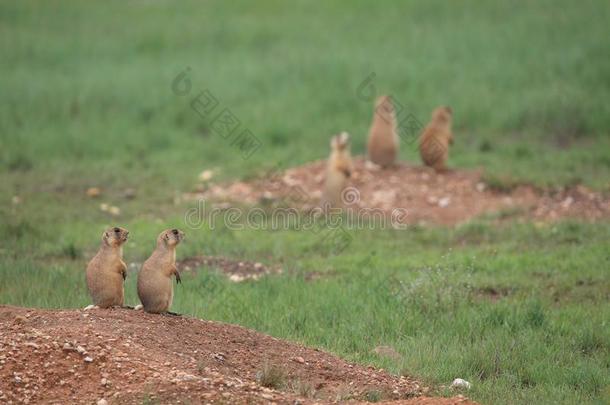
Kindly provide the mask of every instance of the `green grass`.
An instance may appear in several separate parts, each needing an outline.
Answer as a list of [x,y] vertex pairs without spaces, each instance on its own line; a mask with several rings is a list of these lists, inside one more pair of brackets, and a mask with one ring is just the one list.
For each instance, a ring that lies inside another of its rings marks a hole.
[[[219,168],[217,179],[247,178],[278,165],[288,167],[327,156],[329,136],[345,129],[353,135],[353,153],[362,155],[373,102],[358,95],[359,85],[374,71],[376,93],[390,93],[423,124],[437,104],[450,104],[454,109],[456,141],[449,164],[463,168],[483,167],[491,185],[501,189],[524,182],[549,187],[581,183],[599,190],[610,191],[610,61],[608,29],[610,6],[604,1],[561,1],[527,2],[323,2],[107,2],[100,4],[57,1],[0,3],[0,303],[28,306],[78,308],[88,304],[83,272],[104,227],[117,223],[130,229],[132,238],[124,249],[126,262],[142,263],[153,247],[155,236],[164,228],[184,225],[183,216],[190,205],[174,198],[193,188],[202,169]],[[610,400],[610,224],[568,222],[552,225],[508,223],[499,227],[488,219],[452,228],[350,231],[352,242],[339,256],[319,248],[321,236],[312,232],[278,231],[187,230],[188,240],[179,250],[179,258],[202,253],[249,259],[283,266],[284,274],[254,283],[232,284],[221,276],[201,270],[185,278],[177,290],[174,310],[199,317],[237,323],[281,337],[324,348],[349,359],[424,379],[439,391],[458,376],[474,383],[468,395],[483,403],[602,403]],[[229,108],[263,145],[248,159],[243,159],[237,146],[213,132],[211,119],[203,119],[188,106],[193,97],[208,88],[220,102],[218,109]],[[188,66],[192,88],[187,97],[172,93],[172,80]],[[379,358],[370,351],[378,345],[391,345],[402,357],[398,360]],[[98,209],[101,202],[120,206],[122,214],[114,220]],[[416,149],[403,141],[401,159],[417,162]],[[133,272],[126,285],[128,303],[137,303]],[[92,185],[104,189],[101,199],[88,199],[83,192]],[[304,275],[314,271],[328,276],[308,283]],[[128,187],[137,190],[134,200],[122,197]]]
[[[62,180],[78,187],[85,180],[108,185],[154,183],[179,187],[190,185],[200,169],[219,165],[226,177],[242,176],[272,159],[290,165],[326,157],[329,136],[345,129],[354,135],[354,152],[362,154],[373,105],[355,94],[360,83],[374,71],[377,93],[391,93],[424,124],[435,105],[448,104],[454,107],[456,142],[451,164],[463,167],[484,167],[492,174],[509,174],[523,181],[552,184],[581,180],[596,187],[607,188],[610,174],[609,140],[610,114],[610,59],[606,25],[610,12],[606,1],[523,3],[516,7],[512,3],[452,5],[438,0],[400,6],[390,1],[371,6],[368,2],[296,3],[289,6],[279,3],[219,2],[174,4],[165,0],[146,5],[111,2],[105,7],[52,1],[39,3],[0,3],[0,85],[2,89],[0,166],[12,173],[62,173]],[[211,131],[209,123],[190,109],[188,100],[207,88],[260,139],[264,150],[244,162],[231,144]],[[193,92],[188,96],[178,97],[171,92],[172,79],[189,65]],[[402,158],[417,161],[414,148],[404,146]],[[109,170],[109,160],[123,170]],[[18,187],[9,177],[7,187]]]

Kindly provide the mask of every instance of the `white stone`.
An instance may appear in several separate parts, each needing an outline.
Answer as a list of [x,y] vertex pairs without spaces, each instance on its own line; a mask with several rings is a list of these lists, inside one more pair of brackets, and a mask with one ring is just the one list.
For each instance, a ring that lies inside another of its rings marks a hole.
[[460,378],[455,378],[457,379],[454,379],[451,385],[452,388],[461,388],[470,389],[472,384],[465,380]]
[[442,197],[438,202],[438,206],[442,208],[443,208],[447,207],[450,203],[450,197]]
[[230,281],[235,282],[241,282],[245,280],[246,279],[242,276],[238,274],[232,274],[229,278]]
[[366,160],[365,163],[365,168],[368,170],[372,171],[376,171],[381,169],[381,166],[378,165],[372,162],[373,161]]
[[199,176],[199,180],[205,182],[205,181],[209,181],[214,176],[214,172],[213,171],[208,169],[201,172]]

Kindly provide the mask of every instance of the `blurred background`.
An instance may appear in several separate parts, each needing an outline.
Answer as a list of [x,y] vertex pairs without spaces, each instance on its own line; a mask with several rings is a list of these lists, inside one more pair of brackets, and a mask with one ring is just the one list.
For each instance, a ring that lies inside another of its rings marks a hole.
[[[50,2],[2,3],[2,167],[20,177],[32,172],[48,181],[60,175],[76,186],[92,175],[97,182],[135,184],[153,179],[180,189],[189,185],[198,168],[222,164],[225,176],[243,176],[274,159],[295,165],[326,156],[329,135],[345,130],[353,134],[353,153],[362,155],[373,105],[358,98],[355,90],[374,71],[376,91],[393,95],[424,124],[435,106],[449,103],[455,110],[456,149],[451,158],[455,165],[466,167],[485,166],[487,171],[539,182],[580,180],[604,186],[609,174],[608,150],[610,57],[607,51],[608,5],[604,2],[516,2],[450,4],[445,2],[371,2],[364,1],[323,3],[297,2],[186,2],[179,6],[168,2],[113,2],[103,5]],[[189,66],[194,91],[208,89],[264,143],[264,151],[244,162],[223,139],[212,135],[208,123],[190,109],[188,101],[171,93],[172,79]],[[414,149],[403,148],[403,160],[417,160]]]

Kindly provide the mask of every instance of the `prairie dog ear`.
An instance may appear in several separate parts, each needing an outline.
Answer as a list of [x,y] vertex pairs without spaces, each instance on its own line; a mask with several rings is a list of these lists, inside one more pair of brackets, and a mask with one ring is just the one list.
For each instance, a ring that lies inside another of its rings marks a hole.
[[108,245],[110,245],[110,235],[108,231],[104,231],[102,234],[102,238],[101,239],[103,244]]
[[346,145],[349,141],[349,133],[345,131],[342,131],[338,136],[339,143],[342,145]]

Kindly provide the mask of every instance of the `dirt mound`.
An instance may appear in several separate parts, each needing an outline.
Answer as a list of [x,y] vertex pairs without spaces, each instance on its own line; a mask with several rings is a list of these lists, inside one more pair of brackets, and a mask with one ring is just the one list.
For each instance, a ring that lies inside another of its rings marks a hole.
[[92,403],[104,399],[109,403],[176,403],[180,402],[203,403],[213,402],[230,403],[318,403],[342,400],[364,400],[371,397],[408,404],[416,403],[437,404],[473,403],[460,396],[453,398],[434,398],[420,396],[428,390],[412,378],[392,376],[383,371],[348,363],[328,353],[287,342],[237,326],[185,317],[154,315],[127,309],[95,310],[39,310],[1,306],[0,311],[0,403]]
[[[455,170],[440,174],[426,167],[409,165],[402,163],[391,169],[381,169],[373,167],[362,158],[355,158],[354,162],[355,170],[351,179],[351,190],[345,194],[349,208],[354,210],[373,209],[382,211],[390,219],[397,208],[406,213],[400,220],[400,224],[423,224],[427,223],[453,225],[486,214],[494,215],[500,219],[508,217],[524,217],[536,220],[554,220],[562,218],[578,218],[592,221],[610,218],[610,196],[593,192],[582,186],[575,186],[564,189],[541,190],[525,185],[517,186],[509,190],[497,190],[485,183],[481,171]],[[306,210],[315,207],[319,202],[324,181],[325,161],[319,161],[269,175],[249,182],[238,182],[227,185],[207,184],[199,192],[186,195],[190,199],[201,198],[219,202],[257,204],[265,205],[279,203]]]
[[201,266],[207,266],[219,270],[229,278],[232,282],[239,282],[249,280],[257,280],[262,277],[269,274],[277,274],[282,272],[282,268],[271,268],[259,262],[254,262],[242,260],[236,260],[228,258],[215,256],[193,256],[176,262],[179,271],[191,271]]

